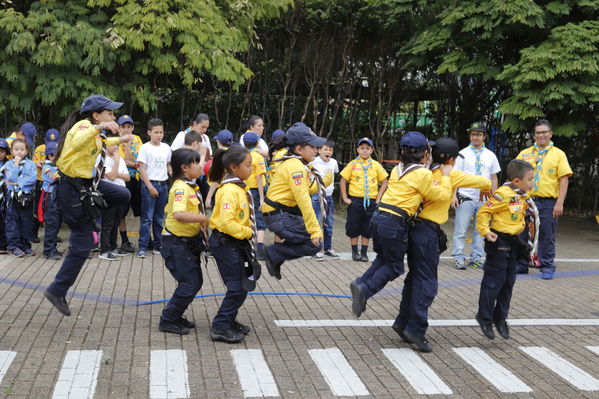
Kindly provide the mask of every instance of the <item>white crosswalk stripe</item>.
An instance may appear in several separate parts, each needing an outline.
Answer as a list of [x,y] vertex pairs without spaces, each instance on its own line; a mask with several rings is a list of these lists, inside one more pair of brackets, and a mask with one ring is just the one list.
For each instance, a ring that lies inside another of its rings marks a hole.
[[94,395],[103,352],[100,350],[73,350],[67,352],[56,384],[54,388],[53,399],[91,399]]
[[370,395],[368,391],[341,351],[337,348],[330,348],[326,349],[317,349],[309,350],[310,355],[318,367],[334,395],[339,396],[355,396]]
[[532,389],[512,373],[494,360],[480,348],[472,347],[467,348],[453,348],[454,353],[455,352],[476,371],[496,387],[499,391],[508,393],[527,392],[532,392]]
[[419,394],[452,394],[452,391],[437,375],[419,356],[413,349],[404,348],[398,349],[382,349],[384,354],[401,373]]
[[184,399],[190,397],[190,391],[188,379],[187,356],[185,350],[152,350],[150,360],[150,399]]
[[279,392],[273,376],[268,365],[265,360],[262,351],[258,349],[242,349],[230,351],[240,382],[243,391],[244,397],[264,397],[279,396]]
[[16,356],[17,353],[12,351],[0,351],[0,383],[1,383],[9,367],[13,361]]
[[590,391],[599,390],[599,381],[581,369],[561,357],[547,348],[543,347],[520,347],[520,349],[543,365],[574,386],[581,390]]

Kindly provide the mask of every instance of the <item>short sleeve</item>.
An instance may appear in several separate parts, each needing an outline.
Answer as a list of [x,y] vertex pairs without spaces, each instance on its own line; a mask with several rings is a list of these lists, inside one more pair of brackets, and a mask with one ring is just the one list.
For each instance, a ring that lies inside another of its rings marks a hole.
[[464,161],[464,157],[462,153],[460,152],[458,156],[456,158],[455,164],[453,168],[453,170],[463,171]]
[[172,162],[171,161],[172,152],[170,148],[166,143],[165,145],[167,150],[165,151],[166,155],[166,162],[168,163]]
[[266,141],[261,138],[260,138],[258,146],[260,150],[263,150],[268,151],[269,148],[266,142]]
[[333,159],[334,165],[334,167],[333,172],[335,173],[339,173],[339,168],[338,163],[337,161]]
[[388,173],[379,163],[377,173],[377,178],[379,182],[381,182],[386,179],[388,178]]
[[566,176],[570,176],[574,174],[569,164],[566,154],[562,152],[558,161],[557,176],[559,178]]
[[352,162],[349,162],[345,167],[340,173],[341,177],[348,181],[351,179],[352,171]]
[[138,158],[138,162],[143,162],[141,163],[147,164],[147,153],[146,146],[142,145],[139,151]]
[[493,159],[491,167],[491,174],[496,174],[500,172],[501,170],[497,157],[493,152],[491,152],[492,158]]

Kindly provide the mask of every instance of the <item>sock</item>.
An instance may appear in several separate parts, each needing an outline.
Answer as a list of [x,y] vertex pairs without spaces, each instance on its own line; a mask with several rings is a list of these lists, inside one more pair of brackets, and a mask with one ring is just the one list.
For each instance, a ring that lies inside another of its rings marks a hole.
[[130,241],[128,240],[127,231],[120,231],[120,234],[122,242],[123,243]]
[[361,255],[366,256],[367,256],[368,245],[362,245],[361,250]]
[[358,253],[358,245],[351,245],[352,251],[353,254]]

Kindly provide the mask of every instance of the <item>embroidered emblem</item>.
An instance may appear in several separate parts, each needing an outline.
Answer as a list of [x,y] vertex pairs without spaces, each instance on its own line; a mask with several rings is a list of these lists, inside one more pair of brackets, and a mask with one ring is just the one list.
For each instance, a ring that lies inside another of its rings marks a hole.
[[493,197],[496,201],[500,202],[503,201],[504,197],[499,194],[500,193],[495,193],[494,195],[493,193]]
[[228,203],[224,203],[223,205],[223,209],[227,210],[230,209],[231,209],[231,205]]

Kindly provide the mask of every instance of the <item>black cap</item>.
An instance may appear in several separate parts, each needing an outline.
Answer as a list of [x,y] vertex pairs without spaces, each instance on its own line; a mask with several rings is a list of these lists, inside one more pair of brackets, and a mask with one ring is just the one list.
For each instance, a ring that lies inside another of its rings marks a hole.
[[460,149],[457,143],[453,138],[444,137],[436,140],[432,148],[432,155],[434,163],[445,163],[448,159],[457,157]]
[[487,133],[487,129],[485,123],[481,122],[475,122],[471,124],[469,130],[468,128],[468,132],[473,131],[478,131],[482,132],[486,134]]

